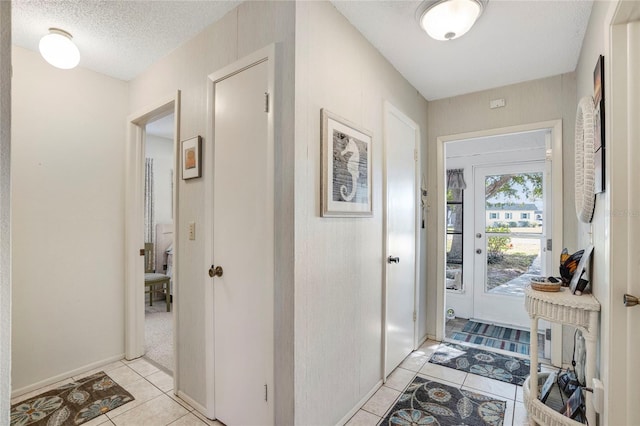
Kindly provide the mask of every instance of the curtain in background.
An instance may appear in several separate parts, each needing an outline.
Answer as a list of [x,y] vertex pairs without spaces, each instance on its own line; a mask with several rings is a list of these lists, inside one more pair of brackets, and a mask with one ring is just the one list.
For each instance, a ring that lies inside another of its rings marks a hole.
[[154,224],[155,220],[154,215],[154,205],[153,182],[153,159],[149,158],[146,158],[145,165],[145,176],[144,191],[145,195],[144,204],[144,237],[145,243],[154,243],[155,239],[155,228]]
[[466,184],[463,175],[464,169],[451,169],[447,171],[447,189],[458,189],[462,190],[466,189]]

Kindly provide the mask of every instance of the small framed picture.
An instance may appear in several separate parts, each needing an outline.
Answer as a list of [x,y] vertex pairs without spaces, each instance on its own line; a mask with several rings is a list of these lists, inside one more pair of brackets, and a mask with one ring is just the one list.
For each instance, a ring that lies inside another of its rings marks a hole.
[[578,289],[581,277],[585,271],[585,269],[589,262],[592,253],[594,249],[594,245],[590,245],[585,249],[583,254],[579,262],[570,282],[569,286],[571,294],[576,294],[580,295],[584,289],[580,290]]
[[540,391],[540,395],[539,398],[542,403],[545,403],[548,397],[551,392],[552,388],[556,381],[557,372],[553,372],[551,373],[550,373],[543,385]]
[[372,216],[372,134],[351,122],[327,111],[322,108],[321,113],[321,155],[322,161],[321,174],[321,215],[325,217],[335,217]]
[[181,142],[182,164],[182,179],[184,180],[201,177],[202,172],[201,167],[201,136],[197,136]]

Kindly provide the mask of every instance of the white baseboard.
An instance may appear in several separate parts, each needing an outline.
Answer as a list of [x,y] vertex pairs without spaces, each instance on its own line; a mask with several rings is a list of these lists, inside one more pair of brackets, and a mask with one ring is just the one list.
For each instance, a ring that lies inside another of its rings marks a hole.
[[428,340],[428,336],[426,335],[418,341],[417,349],[418,348],[419,348]]
[[337,426],[341,426],[347,423],[360,409],[373,395],[383,384],[383,380],[380,380],[356,405],[353,409],[348,412],[337,424]]
[[110,357],[84,366],[49,378],[33,384],[12,391],[11,396],[12,400],[14,398],[60,381],[82,374],[86,372],[120,360],[124,359],[124,352],[122,354]]
[[433,335],[427,334],[426,338],[429,340],[438,341],[438,340],[435,335]]
[[201,414],[211,420],[214,420],[213,415],[208,413],[206,407],[197,402],[187,395],[182,392],[183,391],[178,391],[176,395],[186,402]]

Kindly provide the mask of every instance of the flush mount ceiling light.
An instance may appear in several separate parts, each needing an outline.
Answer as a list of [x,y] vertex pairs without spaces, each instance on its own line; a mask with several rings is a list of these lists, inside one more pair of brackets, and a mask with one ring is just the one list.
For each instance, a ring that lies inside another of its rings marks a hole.
[[73,43],[71,34],[63,30],[55,28],[49,28],[49,33],[42,38],[39,43],[39,50],[44,59],[53,66],[62,69],[71,69],[77,66],[80,60],[80,54],[77,46]]
[[424,2],[419,11],[419,24],[428,35],[437,40],[453,40],[463,35],[470,30],[483,11],[484,7],[482,0],[440,0]]

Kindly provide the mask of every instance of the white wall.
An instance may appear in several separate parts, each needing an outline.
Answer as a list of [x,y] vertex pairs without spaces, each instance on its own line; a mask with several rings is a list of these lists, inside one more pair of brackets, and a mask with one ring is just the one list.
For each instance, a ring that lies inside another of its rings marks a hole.
[[[614,254],[613,247],[626,239],[625,224],[628,218],[623,214],[611,215],[612,210],[620,212],[626,211],[626,194],[619,192],[617,188],[627,189],[626,160],[627,148],[625,143],[611,139],[611,129],[607,128],[605,171],[606,175],[606,192],[597,195],[593,220],[591,226],[580,223],[578,230],[578,239],[582,246],[592,242],[594,246],[593,265],[591,276],[595,296],[601,304],[599,351],[599,359],[596,375],[604,381],[606,409],[600,420],[605,424],[623,424],[627,409],[631,410],[635,407],[626,407],[626,399],[616,396],[626,387],[614,378],[613,370],[624,369],[626,364],[626,331],[612,327],[614,315],[627,315],[621,303],[621,293],[613,299],[614,284],[610,281],[619,273],[623,274],[627,271],[616,271],[613,264],[617,264],[618,260],[625,257],[626,247]],[[599,55],[605,55],[605,100],[610,102],[611,90],[609,83],[611,53],[609,47],[609,22],[619,2],[594,2],[593,8],[576,70],[577,88],[575,103],[583,96],[593,96],[593,72]],[[606,109],[607,123],[611,123],[610,110]],[[611,201],[615,190],[617,195],[615,207]],[[632,184],[629,189],[637,190]],[[613,155],[617,156],[617,160],[612,160]]]
[[50,381],[95,363],[121,356],[124,351],[123,297],[124,199],[124,161],[125,121],[127,109],[127,83],[80,68],[66,71],[55,69],[44,61],[38,53],[13,47],[12,200],[13,265],[12,370],[14,392],[44,381]]
[[[424,144],[426,135],[427,103],[418,93],[363,37],[329,2],[299,2],[296,7],[295,109],[296,113],[295,208],[295,345],[295,423],[302,425],[336,424],[382,380],[381,364],[383,240],[382,184],[383,180],[383,101],[387,100],[419,124]],[[341,116],[372,132],[373,218],[320,218],[320,111],[321,107]],[[425,305],[421,303],[420,336],[425,334]],[[424,293],[420,292],[420,301],[425,302]]]
[[153,158],[153,162],[154,182],[153,186],[154,190],[154,213],[155,223],[172,223],[172,172],[174,165],[173,140],[153,135],[147,134],[145,147],[146,151],[146,158]]
[[[293,71],[295,2],[245,2],[198,35],[153,65],[130,83],[130,113],[142,113],[181,89],[180,141],[198,135],[203,136],[203,156],[211,146],[206,139],[207,121],[206,108],[208,75],[259,49],[276,42],[279,56],[279,70],[275,76],[279,92],[275,93],[276,134],[276,247],[275,328],[276,332],[275,399],[276,424],[293,424],[293,239],[292,234],[293,212]],[[211,179],[212,170],[203,169],[202,178],[185,181],[178,178],[178,216],[180,223],[175,224],[179,230],[177,277],[178,287],[177,310],[178,390],[193,398],[199,405],[206,406],[205,347],[205,304],[213,302],[204,300],[205,286],[212,285],[204,267],[212,261],[204,258],[205,235],[200,231],[204,229],[204,195],[205,179]],[[188,240],[188,222],[196,222],[196,240]]]
[[[576,83],[574,74],[570,73],[469,94],[430,102],[428,113],[428,141],[425,147],[428,160],[428,218],[427,231],[428,235],[436,235],[437,229],[436,215],[440,213],[441,204],[436,198],[436,160],[437,137],[559,119],[563,120],[563,182],[564,204],[563,209],[564,245],[571,250],[576,249],[577,220],[574,211],[574,162],[573,150],[575,111]],[[428,334],[435,335],[436,329],[436,293],[438,284],[436,278],[437,265],[435,255],[437,243],[436,238],[430,238],[427,243],[427,251],[434,254],[429,256],[427,268]],[[506,101],[506,107],[498,109],[489,109],[489,100],[503,97]]]
[[11,376],[10,372],[11,364],[11,244],[10,189],[11,179],[10,175],[11,125],[11,8],[11,2],[0,2],[0,423],[9,424],[10,410]]

